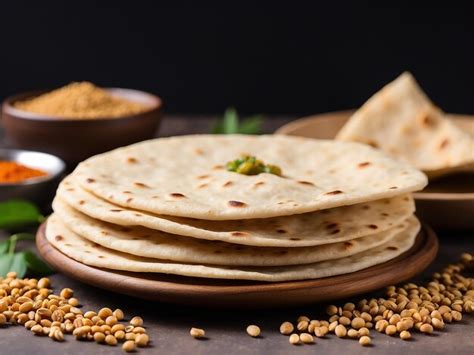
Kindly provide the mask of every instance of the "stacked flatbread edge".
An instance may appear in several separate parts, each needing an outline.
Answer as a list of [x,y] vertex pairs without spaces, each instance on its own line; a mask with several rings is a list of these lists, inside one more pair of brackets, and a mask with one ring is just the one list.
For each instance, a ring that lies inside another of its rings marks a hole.
[[[375,149],[356,143],[325,141],[283,136],[197,135],[150,140],[93,157],[80,164],[76,170],[61,183],[53,204],[54,213],[47,221],[46,236],[52,245],[71,258],[92,266],[124,271],[162,273],[203,278],[236,279],[273,282],[319,278],[353,272],[393,259],[409,249],[413,244],[421,225],[413,214],[415,209],[411,192],[422,189],[428,183],[425,175],[407,164],[395,161]],[[226,170],[225,165],[243,154],[250,155],[281,168],[282,176],[268,173],[245,175]]]

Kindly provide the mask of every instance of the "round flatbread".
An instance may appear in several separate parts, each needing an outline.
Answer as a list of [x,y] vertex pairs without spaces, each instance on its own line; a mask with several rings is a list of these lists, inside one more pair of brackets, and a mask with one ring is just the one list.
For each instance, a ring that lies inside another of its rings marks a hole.
[[276,266],[306,264],[346,257],[375,247],[387,242],[408,225],[406,221],[388,230],[349,241],[329,244],[313,247],[287,248],[256,247],[239,245],[216,241],[209,241],[186,237],[182,237],[141,227],[127,227],[119,226],[93,219],[73,209],[59,200],[54,200],[53,207],[56,213],[67,228],[82,237],[110,249],[140,256],[186,263],[249,266]]
[[213,221],[158,215],[118,206],[99,198],[83,189],[75,181],[73,176],[69,176],[60,185],[57,192],[57,197],[75,209],[93,218],[114,224],[125,226],[142,226],[152,229],[178,235],[210,240],[217,240],[236,244],[269,247],[295,247],[312,246],[345,241],[371,235],[389,229],[405,220],[415,212],[415,206],[412,196],[408,194],[386,199],[303,214],[265,219],[253,219],[234,221]]
[[251,280],[272,282],[320,278],[353,272],[391,260],[406,251],[413,245],[420,226],[418,220],[414,217],[409,219],[408,227],[386,243],[372,249],[344,258],[297,266],[273,267],[239,267],[213,266],[167,262],[156,259],[145,258],[110,250],[81,237],[68,229],[55,214],[48,219],[46,230],[46,236],[49,242],[59,250],[71,258],[91,266],[124,271],[161,273],[206,278]]
[[[318,140],[296,137],[272,135],[260,136],[228,135],[195,135],[156,139],[121,148],[90,158],[78,166],[74,173],[78,183],[85,189],[104,199],[119,205],[159,214],[213,220],[264,218],[298,214],[392,197],[421,189],[428,183],[425,175],[407,164],[395,161],[379,151],[359,143]],[[268,164],[276,164],[282,168],[283,177],[266,173],[250,176],[227,171],[225,167],[226,163],[242,156],[244,154],[252,155]]]

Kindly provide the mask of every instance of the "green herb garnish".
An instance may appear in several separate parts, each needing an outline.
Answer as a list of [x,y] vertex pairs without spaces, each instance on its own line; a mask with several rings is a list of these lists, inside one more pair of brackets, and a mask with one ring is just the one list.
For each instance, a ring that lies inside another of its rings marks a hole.
[[281,168],[275,165],[269,164],[265,164],[260,160],[253,156],[243,156],[242,158],[231,161],[226,164],[227,170],[245,175],[257,175],[261,173],[268,173],[276,175],[281,176],[282,174]]
[[222,119],[216,123],[212,130],[212,133],[217,134],[260,134],[263,121],[263,117],[260,115],[252,116],[240,121],[238,113],[235,108],[231,107],[226,110]]
[[[5,277],[8,272],[13,271],[17,272],[19,278],[23,278],[27,271],[40,275],[51,273],[53,270],[33,252],[28,250],[22,251],[16,251],[17,242],[23,240],[35,241],[34,235],[29,233],[17,233],[12,235],[7,239],[0,242],[0,277]],[[0,229],[20,228],[25,227],[42,222],[44,219],[39,210],[35,205],[27,201],[19,200],[13,200],[0,203]]]

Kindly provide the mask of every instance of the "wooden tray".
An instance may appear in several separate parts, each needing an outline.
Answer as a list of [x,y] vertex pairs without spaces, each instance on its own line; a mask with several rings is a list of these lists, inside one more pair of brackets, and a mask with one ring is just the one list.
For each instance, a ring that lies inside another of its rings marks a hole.
[[38,229],[36,241],[40,255],[55,269],[70,277],[91,285],[123,294],[150,300],[179,304],[209,307],[242,308],[264,308],[307,304],[347,297],[372,291],[388,285],[408,280],[425,269],[435,258],[438,248],[438,241],[432,229],[424,225],[411,249],[391,261],[353,273],[319,279],[290,282],[269,283],[205,279],[158,274],[124,272],[91,267],[76,261],[61,253],[48,242],[45,236],[45,224]]
[[[431,183],[422,191],[414,194],[417,207],[417,215],[432,226],[437,228],[452,229],[474,229],[474,173],[463,173],[442,178]],[[279,128],[275,133],[325,139],[333,139],[337,133],[349,118],[353,111],[339,111],[311,116],[293,121]],[[474,137],[474,116],[462,115],[450,115],[451,120],[465,131],[471,133]]]

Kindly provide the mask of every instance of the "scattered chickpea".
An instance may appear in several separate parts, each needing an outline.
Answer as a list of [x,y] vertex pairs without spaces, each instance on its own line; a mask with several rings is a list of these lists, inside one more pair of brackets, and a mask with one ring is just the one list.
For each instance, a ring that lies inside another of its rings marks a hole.
[[294,328],[293,324],[287,321],[284,321],[280,326],[280,333],[284,335],[289,335],[293,332]]
[[140,347],[144,347],[148,345],[149,340],[149,336],[147,334],[141,333],[136,336],[135,341],[136,345]]
[[142,326],[143,324],[143,319],[141,317],[137,316],[134,317],[130,320],[130,324],[136,327],[138,326]]
[[300,343],[300,336],[297,334],[294,333],[290,335],[289,339],[289,343],[293,345],[301,344]]
[[302,333],[301,335],[300,333],[300,338],[301,342],[306,343],[304,344],[309,344],[314,343],[314,339],[313,336],[307,333]]
[[403,340],[409,340],[411,337],[411,335],[409,331],[405,330],[401,332],[400,333],[400,338]]
[[359,340],[359,344],[363,345],[361,346],[366,346],[370,345],[371,342],[371,338],[368,336],[362,336]]
[[259,327],[255,325],[249,325],[246,329],[246,331],[249,336],[254,337],[254,338],[259,336],[261,331]]
[[341,338],[346,336],[347,335],[347,331],[345,326],[341,324],[340,324],[335,327],[335,332],[336,336]]
[[191,328],[190,333],[191,336],[197,339],[200,339],[205,337],[205,331],[203,329],[197,328]]
[[122,350],[126,352],[131,352],[135,350],[135,342],[132,340],[128,340],[124,342],[122,346]]

